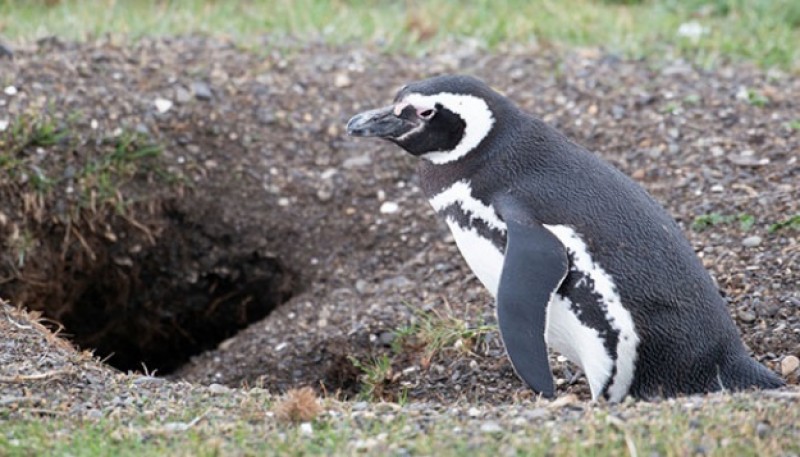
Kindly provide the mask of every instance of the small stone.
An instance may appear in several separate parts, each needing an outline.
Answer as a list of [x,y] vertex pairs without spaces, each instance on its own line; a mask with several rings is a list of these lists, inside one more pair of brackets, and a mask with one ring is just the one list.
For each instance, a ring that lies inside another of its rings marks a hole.
[[13,96],[17,94],[18,92],[17,88],[15,86],[11,85],[4,88],[4,93],[9,96]]
[[390,346],[393,342],[395,340],[396,336],[393,332],[382,332],[379,334],[378,341],[384,346]]
[[352,404],[352,408],[351,406],[352,411],[362,411],[367,409],[369,404],[365,401],[360,401]]
[[313,427],[311,423],[307,422],[304,422],[300,424],[299,429],[301,434],[306,435],[312,435],[313,433]]
[[159,113],[163,114],[170,110],[173,106],[173,102],[169,100],[162,98],[158,98],[153,102],[156,108]]
[[393,214],[399,211],[399,205],[394,202],[388,201],[386,202],[385,202],[381,205],[379,210],[381,214]]
[[209,385],[208,390],[209,388],[209,392],[215,395],[224,394],[230,392],[230,388],[224,385],[216,383],[212,383],[214,384]]
[[750,323],[756,320],[756,316],[753,312],[744,310],[740,311],[739,310],[738,316],[741,321],[746,323]]
[[343,73],[340,73],[335,76],[334,83],[335,87],[340,88],[349,87],[352,83],[352,82],[348,75]]
[[479,408],[474,407],[470,407],[467,412],[468,417],[479,417],[483,414],[482,413]]
[[197,99],[202,100],[210,100],[213,96],[212,91],[206,83],[199,81],[194,81],[191,86],[192,91]]
[[501,425],[496,422],[492,421],[487,421],[482,424],[480,428],[481,432],[489,434],[500,433],[504,431]]
[[0,119],[0,132],[1,132],[5,131],[8,127],[10,123],[11,122],[7,119]]
[[317,198],[322,202],[326,202],[331,200],[333,196],[333,190],[331,186],[324,186],[317,190]]
[[794,355],[791,355],[784,357],[781,363],[781,371],[783,376],[788,376],[798,370],[798,367],[800,367],[800,359]]
[[762,242],[762,237],[756,235],[745,238],[742,242],[742,245],[746,247],[755,247],[759,246]]
[[771,428],[767,423],[763,422],[759,422],[756,427],[756,432],[759,438],[763,439],[764,438],[768,435],[771,430]]
[[371,157],[368,155],[361,155],[359,156],[351,157],[343,161],[342,166],[343,168],[348,169],[356,168],[366,166],[372,163]]
[[192,99],[192,94],[188,90],[181,86],[176,89],[175,96],[177,102],[183,104],[190,102]]
[[531,420],[539,419],[544,418],[549,416],[548,410],[544,408],[536,408],[524,411],[522,414],[526,419]]
[[133,384],[138,385],[157,385],[165,383],[167,379],[151,376],[146,375],[142,375],[137,377],[137,378],[133,380]]

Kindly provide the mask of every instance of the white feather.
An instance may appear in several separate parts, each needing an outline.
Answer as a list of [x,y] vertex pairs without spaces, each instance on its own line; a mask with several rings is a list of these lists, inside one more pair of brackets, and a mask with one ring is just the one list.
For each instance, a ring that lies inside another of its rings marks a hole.
[[501,251],[489,240],[480,236],[474,228],[463,228],[449,216],[446,221],[454,237],[456,244],[469,267],[491,294],[496,297],[499,287],[500,275],[502,271],[504,257]]
[[[562,225],[545,225],[556,236],[573,256],[573,267],[582,272],[593,280],[596,293],[602,297],[602,301],[606,306],[606,318],[614,329],[619,332],[617,348],[617,371],[612,384],[608,387],[610,401],[621,401],[627,393],[633,380],[639,340],[630,312],[623,306],[612,277],[597,263],[593,260],[587,246],[575,230],[570,227]],[[589,371],[585,370],[589,378]]]
[[593,399],[597,399],[601,393],[606,381],[612,372],[614,362],[605,349],[603,340],[598,331],[581,323],[571,307],[573,303],[567,298],[554,293],[547,309],[547,315],[545,331],[545,339],[549,347],[559,352],[581,368],[586,374],[590,387]]
[[430,203],[436,211],[442,211],[453,204],[458,204],[470,219],[478,218],[485,222],[490,227],[505,232],[506,228],[505,223],[501,221],[492,207],[473,197],[470,182],[466,180],[462,180],[455,183],[450,187],[441,192],[430,199]]

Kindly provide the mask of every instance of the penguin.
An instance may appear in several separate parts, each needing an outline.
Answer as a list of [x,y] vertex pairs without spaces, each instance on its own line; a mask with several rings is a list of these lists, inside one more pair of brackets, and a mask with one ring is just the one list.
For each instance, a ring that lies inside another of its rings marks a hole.
[[349,120],[346,130],[351,137],[381,137],[419,158],[418,171],[422,191],[437,213],[445,220],[466,263],[495,299],[500,335],[515,373],[537,394],[551,399],[556,394],[547,352],[552,348],[580,367],[585,374],[594,400],[620,401],[629,395],[643,400],[717,391],[780,387],[785,383],[774,373],[749,356],[717,287],[673,218],[638,183],[541,120],[526,113],[477,78],[464,75],[446,75],[411,83],[400,89],[391,105],[359,113]]

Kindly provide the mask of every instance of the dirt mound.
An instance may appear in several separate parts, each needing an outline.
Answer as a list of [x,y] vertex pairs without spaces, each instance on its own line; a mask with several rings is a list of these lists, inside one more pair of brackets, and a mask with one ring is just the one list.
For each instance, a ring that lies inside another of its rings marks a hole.
[[[491,301],[463,263],[448,232],[419,195],[412,159],[388,145],[345,138],[342,127],[352,113],[389,101],[397,86],[432,74],[457,71],[477,74],[521,104],[633,176],[669,208],[717,279],[745,338],[757,357],[777,371],[784,357],[800,352],[799,243],[790,218],[800,212],[797,115],[800,84],[796,78],[739,67],[710,74],[675,61],[661,66],[592,53],[570,53],[525,49],[489,53],[461,46],[436,56],[390,56],[370,51],[263,41],[247,51],[217,40],[191,39],[148,41],[127,48],[104,42],[78,46],[51,41],[17,52],[14,62],[0,69],[0,81],[15,88],[1,95],[10,117],[2,138],[0,295],[60,321],[81,347],[94,347],[118,366],[172,369],[189,354],[217,346],[179,369],[174,376],[203,383],[258,384],[279,392],[298,385],[312,385],[349,395],[365,391],[385,398],[450,399],[457,396],[496,402],[528,394],[510,368],[497,335]],[[558,358],[555,372],[561,390],[588,391],[575,369]],[[17,137],[19,119],[29,119],[26,136]],[[258,321],[232,338],[237,328]]]

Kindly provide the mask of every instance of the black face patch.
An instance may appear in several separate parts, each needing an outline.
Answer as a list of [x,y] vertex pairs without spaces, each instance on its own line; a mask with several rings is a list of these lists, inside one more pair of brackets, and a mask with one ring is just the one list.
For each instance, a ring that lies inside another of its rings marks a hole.
[[[435,114],[417,131],[412,132],[399,139],[391,139],[413,155],[418,156],[431,152],[450,151],[456,148],[463,138],[466,127],[465,121],[457,114],[437,104]],[[417,117],[416,108],[412,106],[406,106],[400,114],[401,119],[410,116]]]

